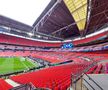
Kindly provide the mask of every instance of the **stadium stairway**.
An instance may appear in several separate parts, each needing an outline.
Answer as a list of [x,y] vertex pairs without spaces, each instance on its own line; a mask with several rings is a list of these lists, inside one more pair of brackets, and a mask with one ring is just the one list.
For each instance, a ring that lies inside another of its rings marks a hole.
[[12,86],[5,81],[4,79],[0,79],[0,90],[8,90],[12,88],[14,87]]
[[108,90],[108,79],[107,81],[108,77],[108,74],[87,74],[89,75],[84,75],[82,79],[83,79],[83,83],[82,81],[83,85],[88,89],[85,90]]
[[80,75],[80,77],[76,82],[72,84],[72,87],[69,87],[73,89],[71,90],[107,90],[108,88],[108,84],[107,86],[108,80],[107,81],[108,75],[108,61],[104,60],[106,61],[103,61],[99,62],[88,70],[89,71],[84,74],[83,73],[81,77]]
[[5,82],[6,82],[12,86],[15,87],[19,86],[21,85],[17,83],[10,79],[6,79]]

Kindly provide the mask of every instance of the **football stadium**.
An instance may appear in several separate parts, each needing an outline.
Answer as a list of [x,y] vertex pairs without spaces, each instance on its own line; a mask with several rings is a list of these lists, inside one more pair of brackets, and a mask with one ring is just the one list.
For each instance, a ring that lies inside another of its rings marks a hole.
[[[108,90],[108,0],[48,0],[50,1],[46,6],[38,17],[34,19],[34,23],[31,25],[26,24],[7,15],[0,14],[0,90]],[[45,0],[37,0],[40,1],[47,1]],[[13,4],[14,8],[16,6]],[[34,8],[34,12],[35,10],[37,8]]]

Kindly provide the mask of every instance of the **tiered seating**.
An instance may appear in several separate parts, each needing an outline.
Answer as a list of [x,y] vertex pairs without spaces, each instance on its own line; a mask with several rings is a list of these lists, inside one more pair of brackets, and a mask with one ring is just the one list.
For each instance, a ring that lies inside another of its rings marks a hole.
[[54,63],[65,62],[63,61],[74,60],[76,62],[82,62],[84,61],[78,58],[76,58],[76,57],[82,54],[80,53],[66,52],[38,52],[32,57],[40,58],[47,61]]
[[101,63],[100,66],[99,64],[97,68],[94,73],[94,74],[98,74],[102,72],[101,71],[103,66]]
[[0,79],[0,90],[8,90],[12,88],[12,86],[10,85],[2,79]]
[[107,73],[108,75],[108,63],[106,63],[106,65],[105,70],[106,68],[105,73]]
[[[49,42],[35,41],[27,39],[15,37],[15,36],[6,35],[4,34],[0,34],[0,43],[14,44],[21,45],[35,46],[42,47],[61,47],[62,43],[60,42],[53,43]],[[87,38],[79,40],[76,40],[72,42],[75,46],[76,45],[84,43],[90,42],[99,38],[102,36],[107,35],[108,32],[104,32],[104,33],[99,34],[92,37]]]
[[108,56],[108,54],[107,56],[108,51],[103,51],[97,52],[99,51],[95,52],[90,52],[82,53],[83,58],[84,57],[87,57],[92,60],[96,61],[107,60]]
[[87,38],[79,40],[73,41],[73,44],[76,45],[89,42],[92,41],[93,41],[103,36],[108,34],[108,31],[104,32],[100,34],[98,34],[94,36]]
[[53,43],[47,42],[35,41],[22,38],[14,37],[16,36],[11,36],[3,34],[0,34],[0,43],[14,44],[21,45],[33,46],[44,47],[59,47],[63,44],[59,43]]
[[53,63],[57,63],[62,62],[68,60],[65,54],[67,53],[57,52],[38,52],[35,54],[36,55],[32,57],[41,58],[42,59]]
[[25,52],[21,51],[15,51],[17,52],[11,51],[3,51],[5,52],[1,51],[0,54],[0,56],[24,56],[35,55],[36,52],[34,51],[32,54],[31,51],[23,51]]
[[95,65],[97,66],[93,66],[92,69],[91,67],[87,73],[88,74],[90,74],[94,72],[94,70],[99,66]]
[[12,76],[11,79],[17,82],[22,84],[29,83],[31,82],[34,86],[38,87],[49,88],[56,90],[65,90],[69,87],[71,78],[71,74],[77,74],[75,73],[80,72],[82,71],[91,64],[89,63],[85,63],[87,64],[70,64],[58,66],[52,67],[37,71],[38,72],[33,72],[29,73],[16,76]]
[[86,73],[88,74],[95,74],[108,73],[108,64],[107,62],[104,66],[104,64],[100,64],[93,67],[89,69],[90,70]]
[[108,50],[108,42],[104,43],[95,45],[85,46],[80,47],[68,48],[70,49],[66,48],[66,49],[61,48],[57,49],[59,48],[52,49],[52,48],[47,51],[57,51],[55,52],[59,51],[63,51],[66,52],[70,51],[75,52],[88,52],[95,51]]
[[16,52],[12,51],[1,51],[0,54],[0,56],[30,56],[30,54],[33,58],[34,57],[48,61],[52,63],[58,63],[67,61],[72,60],[75,62],[83,62],[87,61],[85,62],[92,61],[96,61],[107,60],[108,58],[108,53],[107,55],[108,51],[94,52],[87,52],[89,53],[85,52],[87,53],[81,52],[49,52],[35,51],[30,52],[32,51],[14,51]]
[[78,52],[74,53],[76,52],[37,52],[33,57],[39,58],[50,62],[52,63],[56,63],[63,62],[69,60],[74,60],[72,61],[77,62],[92,61],[96,61],[107,60],[108,56],[108,54],[107,56],[108,51],[103,51],[99,52],[87,52],[89,53],[85,52],[87,53],[81,52],[76,53]]

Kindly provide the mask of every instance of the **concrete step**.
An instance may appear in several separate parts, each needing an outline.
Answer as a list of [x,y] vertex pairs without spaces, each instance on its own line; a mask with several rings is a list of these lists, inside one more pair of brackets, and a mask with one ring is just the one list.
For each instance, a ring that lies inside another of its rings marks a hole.
[[[86,80],[87,82],[86,82],[83,80],[83,83],[88,88],[88,90],[93,90],[94,87],[94,90],[108,90],[108,74],[88,74],[90,76],[90,78],[92,78],[102,89],[99,88],[95,83],[94,84],[92,80],[89,79],[86,75],[83,76],[84,79]],[[91,84],[89,85],[87,83],[88,82],[88,83]],[[91,85],[92,87],[89,86]],[[92,88],[93,87],[93,88]]]
[[6,79],[5,81],[9,84],[14,87],[20,86],[20,84],[19,84],[14,81],[10,79]]

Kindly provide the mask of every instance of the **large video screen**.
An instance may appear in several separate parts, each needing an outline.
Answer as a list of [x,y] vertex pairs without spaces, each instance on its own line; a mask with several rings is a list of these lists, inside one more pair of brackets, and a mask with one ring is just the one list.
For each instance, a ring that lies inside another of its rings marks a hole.
[[62,48],[73,48],[75,46],[71,43],[64,43],[62,46]]

